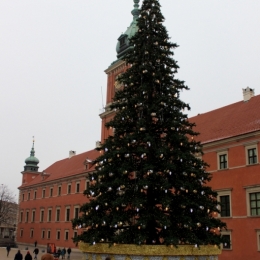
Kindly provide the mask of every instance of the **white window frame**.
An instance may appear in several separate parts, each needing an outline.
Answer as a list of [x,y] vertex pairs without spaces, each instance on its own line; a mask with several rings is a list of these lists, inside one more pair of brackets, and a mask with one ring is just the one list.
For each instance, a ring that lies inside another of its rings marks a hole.
[[20,229],[20,237],[23,237],[23,229]]
[[221,245],[221,249],[227,251],[231,251],[233,249],[232,246],[232,234],[231,230],[223,230],[225,231],[221,231],[221,235],[229,235],[230,237],[230,248],[224,248],[222,243]]
[[46,196],[46,189],[44,189],[46,188],[42,189],[42,198],[45,198]]
[[[67,188],[67,195],[73,194],[72,193],[72,187],[71,183],[68,183]],[[70,189],[70,193],[69,191]]]
[[[255,165],[259,163],[258,156],[258,142],[254,142],[256,143],[250,143],[252,144],[245,145],[245,149],[246,161],[246,165],[250,165]],[[248,154],[248,150],[250,150],[251,149],[256,149],[256,163],[252,163],[250,164],[249,161]]]
[[[230,208],[230,216],[221,216],[220,212],[218,215],[219,218],[231,218],[232,216],[232,190],[231,188],[229,189],[216,190],[217,194],[218,192],[217,199],[219,203],[220,201],[220,197],[223,196],[229,196]],[[220,205],[219,205],[220,207],[222,206]],[[221,207],[220,210],[221,212]]]
[[[40,222],[44,222],[44,209],[41,209],[40,212]],[[43,211],[43,215],[42,217],[42,213]]]
[[53,197],[53,187],[50,187],[49,192],[49,196],[50,198]]
[[68,208],[70,212],[69,213],[69,219],[71,216],[71,207],[70,206],[66,206],[65,209],[65,222],[69,222],[70,220],[71,219],[67,220],[67,210]]
[[[61,208],[60,207],[56,207],[55,212],[55,220],[56,222],[60,222],[61,220],[60,221],[61,217]],[[59,221],[57,218],[58,215],[57,212],[59,209]]]
[[[57,196],[61,196],[62,194],[62,185],[58,185],[57,190]],[[60,189],[60,194],[59,192]]]
[[[53,215],[52,208],[48,208],[48,217],[47,215],[48,222],[51,222],[52,220],[51,221]],[[49,216],[50,213],[49,212],[51,211],[51,219],[50,218],[50,214]]]
[[36,210],[34,209],[33,208],[31,218],[31,222],[34,223],[35,221],[36,214]]
[[26,210],[25,218],[25,222],[28,223],[29,221],[29,212],[30,214],[29,210]]
[[74,206],[74,208],[73,217],[76,218],[76,209],[78,209],[78,218],[80,215],[80,206],[78,205],[76,206]]
[[23,222],[24,214],[23,215],[24,211],[22,211],[24,210],[20,211],[20,222],[22,223]]
[[[75,183],[75,193],[80,193],[80,181],[79,181]],[[78,184],[79,186],[79,190],[77,190]]]
[[47,231],[47,239],[51,239],[51,230],[49,228]]
[[252,216],[251,214],[250,201],[250,194],[253,193],[260,193],[260,185],[255,186],[245,187],[246,191],[246,198],[247,212],[247,216],[252,217],[260,217],[260,213],[259,215]]
[[42,229],[41,232],[41,239],[46,239],[46,236],[45,229]]
[[32,227],[30,230],[30,238],[33,238],[34,234],[34,229]]
[[[69,234],[69,230],[65,230],[64,233],[64,240],[67,241],[69,240]],[[66,238],[66,234],[68,237],[68,238]]]
[[[61,238],[61,230],[56,230],[56,240],[60,240]],[[58,234],[59,232],[59,236],[58,238]]]
[[[217,153],[217,169],[220,170],[227,170],[229,167],[228,149],[223,150],[219,151]],[[225,168],[221,168],[220,165],[221,161],[220,163],[220,156],[222,155],[226,155],[227,163],[227,167]]]

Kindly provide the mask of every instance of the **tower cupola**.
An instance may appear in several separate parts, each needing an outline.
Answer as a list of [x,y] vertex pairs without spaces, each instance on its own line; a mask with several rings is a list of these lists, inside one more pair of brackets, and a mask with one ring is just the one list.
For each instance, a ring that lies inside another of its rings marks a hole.
[[29,156],[25,161],[24,171],[38,172],[38,167],[39,169],[38,165],[39,161],[35,156],[34,144],[34,140],[33,139],[33,143],[30,154],[30,158]]
[[124,56],[127,51],[132,48],[132,47],[129,42],[129,39],[135,35],[138,30],[137,21],[140,12],[139,9],[139,4],[140,0],[134,0],[134,9],[132,10],[133,20],[129,27],[127,29],[125,33],[121,34],[122,35],[118,38],[118,42],[116,48],[117,54],[117,58],[120,59]]

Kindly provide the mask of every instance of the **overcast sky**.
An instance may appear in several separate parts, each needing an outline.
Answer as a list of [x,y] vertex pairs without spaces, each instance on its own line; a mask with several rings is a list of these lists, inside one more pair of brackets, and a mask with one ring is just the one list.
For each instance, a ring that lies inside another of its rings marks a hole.
[[[29,156],[32,143],[32,135],[36,138],[35,149],[41,171],[56,161],[67,157],[70,150],[75,150],[78,154],[94,148],[96,140],[100,140],[100,131],[101,121],[98,115],[102,106],[101,85],[103,89],[104,103],[106,92],[106,77],[104,70],[117,58],[115,49],[118,37],[125,31],[132,21],[133,0],[0,0],[0,111],[1,133],[0,138],[1,152],[0,161],[1,179],[0,184],[4,184],[17,193],[17,188],[21,183],[21,173],[25,159]],[[175,50],[175,57],[180,67],[177,77],[185,81],[191,90],[182,94],[181,99],[191,105],[191,116],[206,112],[242,100],[242,89],[248,86],[254,89],[257,96],[260,92],[260,17],[260,0],[161,0],[162,11],[166,19],[165,23],[172,40],[181,46]]]

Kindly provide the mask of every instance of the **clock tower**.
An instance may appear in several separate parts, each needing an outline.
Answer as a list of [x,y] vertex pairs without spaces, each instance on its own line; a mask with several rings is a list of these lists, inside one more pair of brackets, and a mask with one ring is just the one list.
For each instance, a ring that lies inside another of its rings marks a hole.
[[118,82],[117,77],[122,73],[126,71],[127,67],[126,63],[122,60],[124,56],[132,47],[129,42],[129,39],[134,36],[138,29],[137,24],[137,20],[139,13],[139,4],[140,0],[134,0],[134,8],[132,11],[133,19],[130,25],[127,29],[126,32],[121,35],[118,39],[116,48],[117,54],[117,60],[112,63],[105,71],[107,75],[107,90],[106,105],[103,112],[99,115],[102,120],[101,137],[101,143],[110,136],[108,135],[113,135],[113,129],[106,129],[105,124],[110,121],[113,117],[115,112],[110,110],[110,104],[112,103],[115,92],[123,86]]

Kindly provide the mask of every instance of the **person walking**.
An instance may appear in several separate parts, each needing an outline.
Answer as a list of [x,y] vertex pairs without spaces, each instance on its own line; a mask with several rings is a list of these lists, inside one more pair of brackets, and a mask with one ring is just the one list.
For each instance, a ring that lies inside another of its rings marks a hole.
[[36,247],[33,252],[35,255],[34,259],[37,259],[37,256],[39,252],[39,249]]
[[70,259],[71,250],[70,246],[67,250],[68,256],[67,258]]
[[7,258],[9,255],[9,253],[11,249],[10,244],[8,244],[6,248],[7,252]]
[[61,254],[61,249],[59,248],[57,252],[58,256],[59,259]]
[[25,260],[32,260],[32,256],[29,251],[28,251],[24,259]]
[[14,260],[23,260],[23,256],[20,251],[19,249],[14,258]]
[[43,255],[42,254],[41,260],[54,260],[54,258],[52,254],[46,253]]
[[65,259],[66,251],[66,249],[64,247],[61,252],[62,259]]

